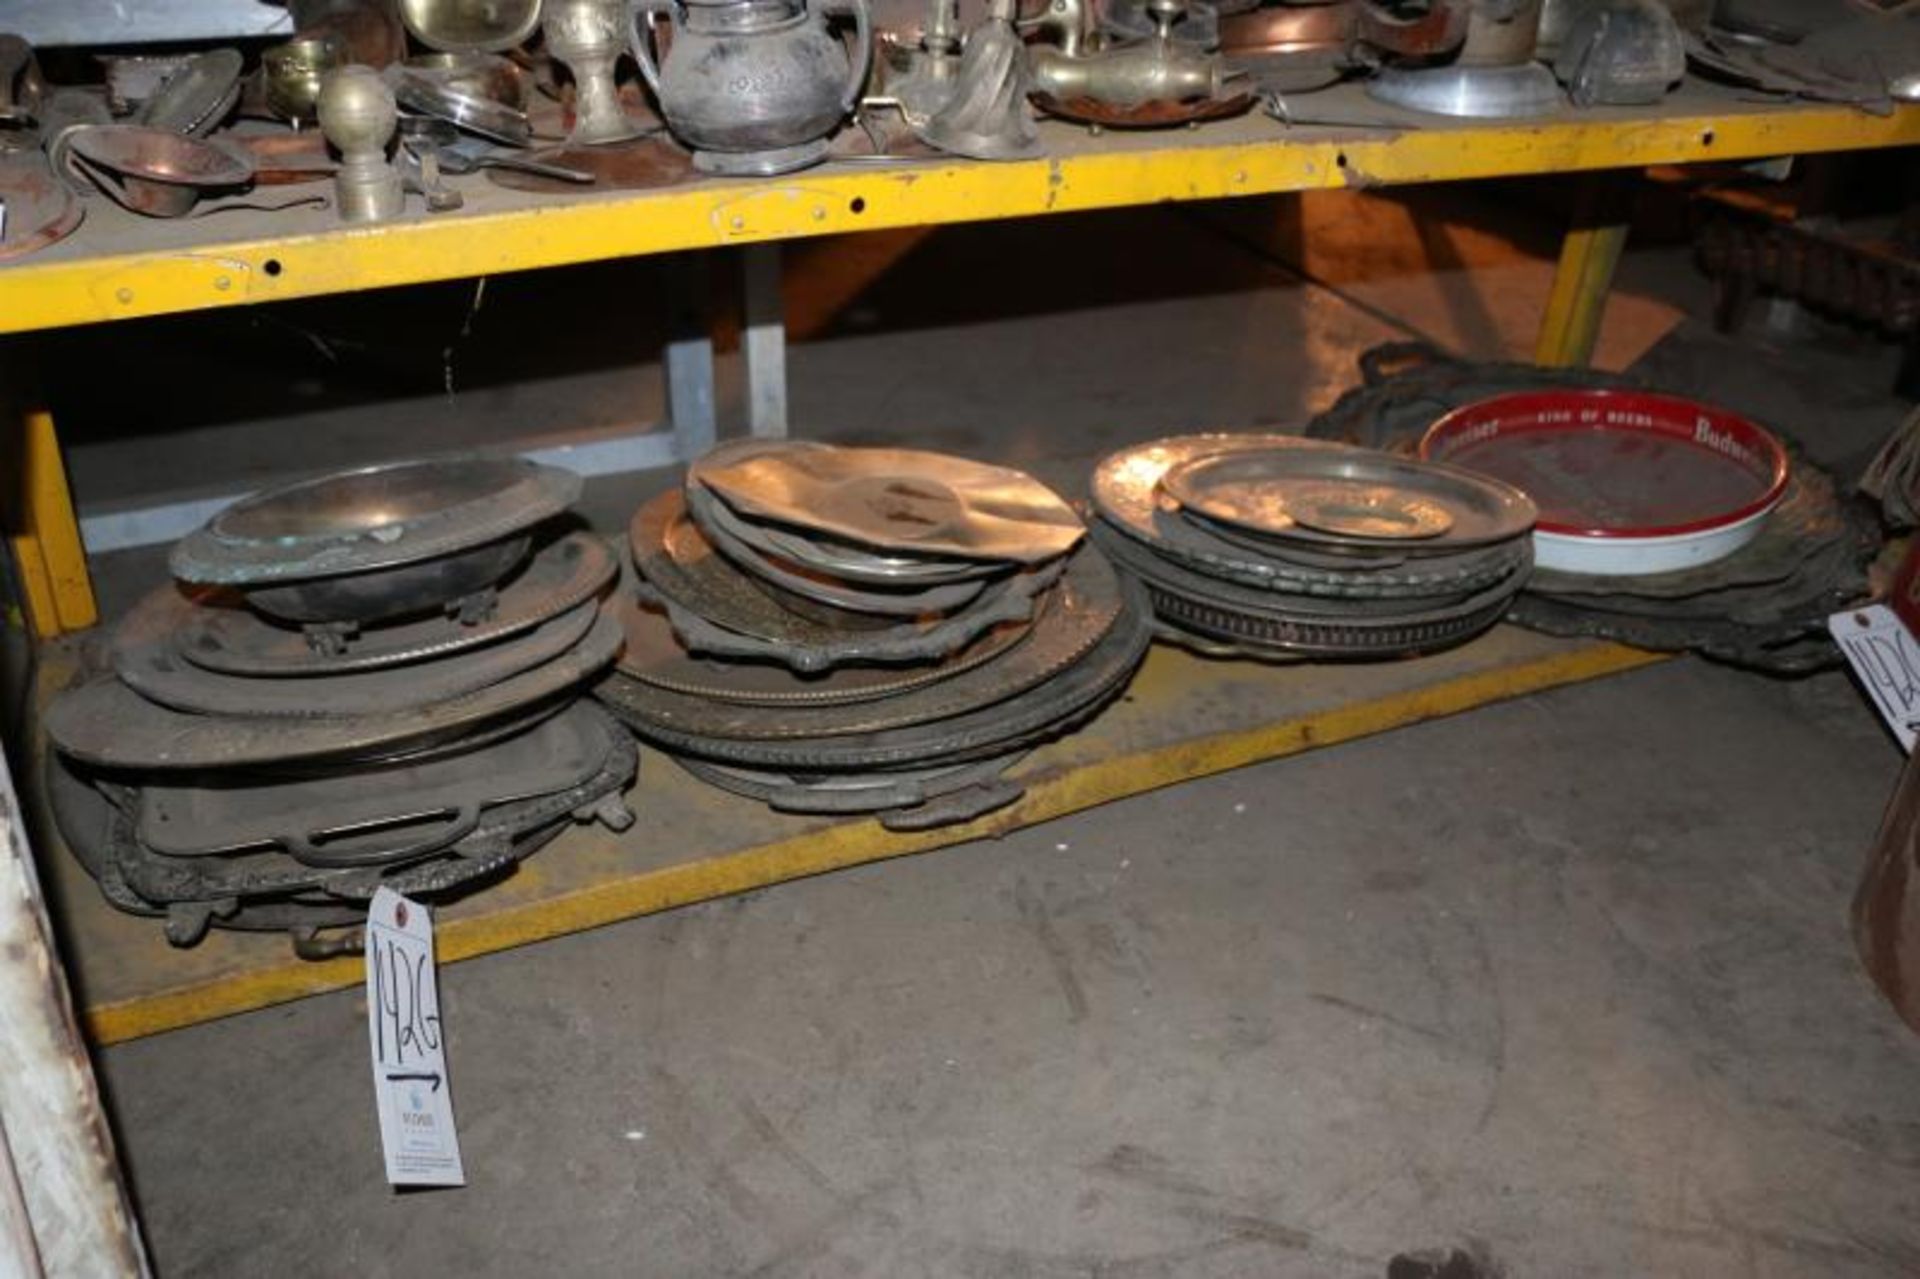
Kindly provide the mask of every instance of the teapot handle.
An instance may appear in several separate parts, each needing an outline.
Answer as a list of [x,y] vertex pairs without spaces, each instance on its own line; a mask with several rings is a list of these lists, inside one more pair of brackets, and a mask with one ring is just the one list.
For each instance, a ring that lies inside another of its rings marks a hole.
[[644,79],[657,98],[660,92],[659,70],[653,53],[652,18],[673,12],[673,0],[636,0],[629,10],[631,49]]
[[820,9],[826,14],[851,13],[855,22],[855,37],[858,51],[854,59],[849,81],[841,99],[842,115],[853,111],[860,98],[870,72],[873,53],[870,0],[821,0]]

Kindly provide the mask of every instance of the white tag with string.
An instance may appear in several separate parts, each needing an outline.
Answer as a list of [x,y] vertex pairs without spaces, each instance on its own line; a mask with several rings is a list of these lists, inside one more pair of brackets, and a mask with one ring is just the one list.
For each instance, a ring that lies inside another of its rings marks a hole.
[[1875,604],[1831,615],[1828,628],[1854,672],[1905,751],[1912,753],[1920,728],[1920,645],[1896,612],[1884,605]]
[[435,969],[432,920],[427,909],[384,887],[372,899],[365,934],[368,1023],[378,1115],[388,1179],[394,1185],[460,1186],[465,1182],[449,1091]]

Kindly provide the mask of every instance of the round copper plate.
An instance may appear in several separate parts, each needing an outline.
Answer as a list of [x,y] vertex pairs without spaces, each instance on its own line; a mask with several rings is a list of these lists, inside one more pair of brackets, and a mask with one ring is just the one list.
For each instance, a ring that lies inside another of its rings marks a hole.
[[1247,111],[1255,102],[1255,94],[1243,93],[1221,98],[1206,98],[1180,102],[1157,102],[1121,107],[1090,98],[1057,99],[1046,93],[1030,94],[1033,104],[1049,115],[1101,128],[1128,129],[1150,129],[1174,127],[1237,116]]

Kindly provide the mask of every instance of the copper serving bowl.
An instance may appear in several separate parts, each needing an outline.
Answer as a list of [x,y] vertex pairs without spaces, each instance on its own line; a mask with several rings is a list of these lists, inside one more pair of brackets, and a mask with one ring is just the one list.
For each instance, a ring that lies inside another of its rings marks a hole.
[[183,217],[207,192],[236,190],[251,184],[255,170],[250,156],[228,145],[160,129],[134,125],[105,125],[74,130],[65,140],[65,145],[104,192],[132,211],[155,217]]

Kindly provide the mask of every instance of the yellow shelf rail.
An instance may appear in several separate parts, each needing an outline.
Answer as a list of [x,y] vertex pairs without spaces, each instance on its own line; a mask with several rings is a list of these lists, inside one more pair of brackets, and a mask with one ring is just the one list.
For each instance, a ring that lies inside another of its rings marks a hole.
[[[1368,128],[1292,127],[1256,115],[1188,133],[1092,136],[1056,123],[1046,128],[1049,157],[1005,164],[953,161],[825,167],[784,178],[702,183],[659,192],[538,198],[470,184],[469,212],[429,217],[418,213],[378,227],[344,228],[328,213],[239,215],[220,225],[267,231],[214,240],[206,223],[126,225],[132,216],[104,208],[68,242],[0,272],[0,334],[461,278],[614,258],[878,229],[1000,219],[1151,203],[1325,189],[1750,159],[1920,143],[1920,107],[1879,117],[1835,106],[1760,106],[1692,85],[1660,109],[1583,112],[1539,123],[1399,123]],[[1312,97],[1317,114],[1362,119],[1381,110],[1356,92],[1340,90]]]

